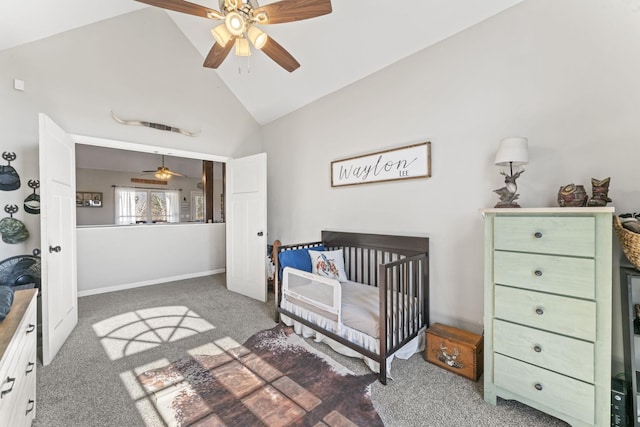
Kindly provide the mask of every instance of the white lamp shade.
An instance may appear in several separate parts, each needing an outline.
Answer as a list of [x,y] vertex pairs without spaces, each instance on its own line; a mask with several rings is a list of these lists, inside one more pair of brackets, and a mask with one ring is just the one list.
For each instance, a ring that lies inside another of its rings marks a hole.
[[502,140],[495,158],[495,164],[501,166],[506,166],[511,165],[516,166],[528,164],[528,142],[527,138],[521,137],[510,137]]
[[218,44],[224,47],[228,43],[232,36],[232,35],[228,30],[225,24],[221,24],[211,30],[212,34],[214,38]]
[[252,43],[257,49],[262,49],[266,43],[268,36],[263,32],[259,29],[252,25],[248,30],[247,34],[249,39]]
[[236,39],[235,50],[235,54],[238,56],[250,56],[251,54],[248,40],[245,38],[238,38]]

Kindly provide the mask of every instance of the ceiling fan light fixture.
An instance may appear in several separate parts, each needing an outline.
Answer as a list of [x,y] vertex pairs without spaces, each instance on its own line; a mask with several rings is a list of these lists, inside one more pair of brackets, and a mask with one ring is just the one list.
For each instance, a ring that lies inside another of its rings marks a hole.
[[233,11],[228,13],[225,18],[225,24],[228,30],[232,35],[239,36],[246,31],[246,23],[244,18],[237,12]]
[[206,14],[209,19],[219,20],[223,20],[224,19],[224,15],[218,11],[214,10],[207,10]]
[[232,35],[227,28],[225,24],[221,24],[211,30],[212,35],[218,44],[224,47],[229,42],[232,37]]
[[268,17],[267,13],[263,11],[256,13],[253,18],[254,21],[260,24],[266,24],[269,18]]
[[242,1],[236,0],[224,0],[224,4],[227,9],[236,9],[240,6],[241,2]]
[[245,38],[239,38],[236,40],[235,49],[235,54],[238,56],[249,56],[251,55],[249,43],[247,39]]
[[257,49],[262,49],[266,43],[268,38],[267,34],[262,31],[254,26],[251,26],[248,30],[247,34],[249,39],[252,43]]
[[258,5],[264,0],[209,0],[209,2],[217,2],[218,6],[209,7],[190,2],[194,0],[136,0],[136,1],[164,9],[208,19],[224,21],[224,27],[215,28],[211,30],[216,41],[210,49],[202,65],[207,68],[217,69],[229,55],[233,47],[236,51],[236,55],[246,56],[251,55],[251,49],[259,49],[268,57],[288,72],[292,72],[300,67],[300,63],[282,46],[273,39],[271,35],[267,35],[258,30],[250,30],[254,25],[260,27],[264,24],[278,24],[305,20],[322,16],[332,13],[331,0],[272,0],[266,5]]
[[156,178],[163,180],[167,180],[171,178],[171,174],[164,170],[160,171],[158,171],[155,175]]

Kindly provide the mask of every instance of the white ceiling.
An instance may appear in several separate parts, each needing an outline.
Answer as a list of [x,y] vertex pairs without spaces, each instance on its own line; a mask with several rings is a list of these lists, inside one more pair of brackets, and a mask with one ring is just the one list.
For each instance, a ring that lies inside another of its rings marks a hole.
[[[346,86],[397,61],[484,20],[523,0],[414,0],[410,2],[389,0],[332,0],[333,12],[328,15],[303,21],[261,27],[298,60],[302,66],[292,73],[288,73],[260,52],[254,51],[249,60],[231,54],[216,71],[258,123],[265,124]],[[20,45],[148,6],[132,0],[0,0],[0,50]],[[167,12],[204,58],[214,42],[209,30],[219,22],[174,12]],[[218,10],[218,0],[193,0],[192,1]],[[273,3],[265,0],[262,4]]]

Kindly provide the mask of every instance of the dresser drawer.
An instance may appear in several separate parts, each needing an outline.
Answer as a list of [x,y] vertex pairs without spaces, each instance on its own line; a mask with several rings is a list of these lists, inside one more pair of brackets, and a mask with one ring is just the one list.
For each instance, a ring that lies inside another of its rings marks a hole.
[[35,371],[36,345],[35,330],[30,327],[35,324],[35,304],[31,304],[20,323],[8,349],[6,362],[3,358],[3,363],[0,369],[0,419],[13,411],[14,406],[18,403],[19,395],[28,374],[26,372],[28,363],[32,360]]
[[495,318],[509,321],[589,341],[595,341],[596,335],[596,302],[581,300],[560,296],[495,285]]
[[520,216],[516,217],[495,217],[494,222],[494,248],[500,250],[554,254],[588,257],[594,257],[595,251],[595,219],[591,217],[549,217]]
[[17,373],[18,372],[19,354],[15,353],[10,355],[10,356],[0,369],[0,419],[8,419],[14,408],[17,400],[20,383]]
[[593,343],[583,341],[499,320],[494,320],[494,351],[556,372],[560,372],[568,376],[590,383],[594,383],[594,347]]
[[496,353],[494,360],[494,379],[495,385],[530,400],[552,408],[561,408],[564,413],[574,418],[582,421],[590,425],[594,425],[595,386],[522,362]]
[[[0,342],[6,343],[0,350],[2,357],[0,361],[0,420],[9,421],[11,426],[28,426],[33,417],[26,414],[26,405],[29,399],[26,395],[35,395],[36,341],[37,306],[35,290],[24,290],[15,292],[12,308],[8,315],[0,325]],[[26,415],[17,420],[16,416],[24,405]]]
[[595,263],[594,259],[544,255],[514,252],[494,251],[494,283],[517,287],[577,297],[587,299],[595,299]]
[[13,411],[11,415],[11,421],[9,425],[13,427],[30,427],[35,416],[35,412],[36,398],[35,394],[36,390],[35,376],[25,377],[26,381],[23,381],[16,397],[13,407]]

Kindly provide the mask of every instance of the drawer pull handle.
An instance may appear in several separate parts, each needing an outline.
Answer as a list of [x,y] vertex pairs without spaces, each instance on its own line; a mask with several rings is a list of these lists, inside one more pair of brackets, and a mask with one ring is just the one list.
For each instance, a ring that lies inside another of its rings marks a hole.
[[539,277],[543,275],[543,272],[540,270],[536,270],[535,273],[535,275]]
[[28,362],[27,369],[25,373],[27,374],[33,372],[33,371],[35,367],[35,363],[31,362]]
[[538,315],[542,315],[544,314],[544,310],[541,308],[536,308],[535,313]]
[[535,238],[539,239],[543,237],[543,234],[541,232],[537,232],[534,234]]
[[34,410],[35,406],[35,401],[29,398],[27,406],[28,408],[26,411],[25,415],[29,414],[30,412]]
[[533,348],[535,352],[540,353],[542,350],[541,346],[537,345],[536,344]]
[[4,397],[4,396],[12,391],[15,384],[15,382],[16,378],[7,377],[5,384],[7,384],[11,383],[11,387],[7,390],[4,390],[0,392],[0,398]]
[[29,324],[27,330],[26,329],[26,334],[28,334],[34,331],[35,329],[35,325],[33,324]]
[[543,388],[542,384],[538,383],[537,382],[534,386],[536,390],[541,391]]

